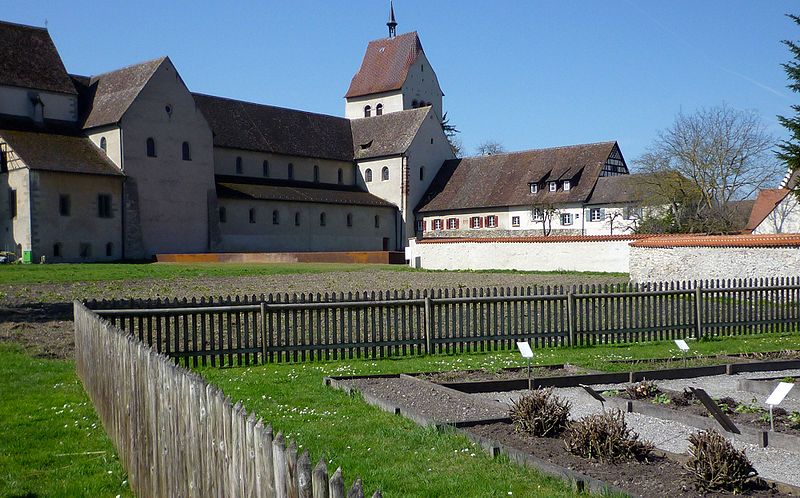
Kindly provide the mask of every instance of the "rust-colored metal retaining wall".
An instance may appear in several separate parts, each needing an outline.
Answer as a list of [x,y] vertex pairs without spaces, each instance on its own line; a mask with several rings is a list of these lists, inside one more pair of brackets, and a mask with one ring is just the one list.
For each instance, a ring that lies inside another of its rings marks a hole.
[[284,253],[211,253],[189,254],[160,254],[156,255],[157,262],[170,263],[334,263],[357,264],[405,264],[404,253],[391,251],[355,251],[351,252],[306,252]]

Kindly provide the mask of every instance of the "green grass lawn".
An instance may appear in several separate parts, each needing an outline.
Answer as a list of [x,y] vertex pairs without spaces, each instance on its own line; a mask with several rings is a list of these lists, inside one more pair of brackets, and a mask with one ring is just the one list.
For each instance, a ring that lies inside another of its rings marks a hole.
[[[360,475],[369,491],[380,487],[386,496],[422,497],[501,496],[562,496],[571,494],[564,484],[503,460],[492,460],[466,439],[454,434],[441,434],[365,404],[362,400],[324,386],[322,380],[326,376],[474,369],[496,370],[525,364],[516,352],[423,357],[374,361],[369,360],[256,366],[248,368],[203,369],[202,374],[225,391],[235,401],[242,400],[245,406],[303,445],[310,450],[313,459],[323,456],[334,466],[342,466],[349,481]],[[607,363],[609,359],[631,359],[662,358],[677,355],[672,341],[653,344],[536,350],[536,364],[570,363],[590,368],[610,371],[631,369],[631,365]],[[708,354],[767,351],[800,347],[800,336],[771,334],[690,343],[695,353]],[[633,368],[646,369],[654,366],[642,363]]]
[[221,263],[203,263],[191,264],[169,263],[98,263],[92,264],[0,265],[0,284],[64,283],[90,281],[112,281],[123,280],[226,277],[290,274],[360,271],[370,269],[389,271],[414,271],[406,265],[396,265],[311,263],[251,264]]
[[111,442],[105,434],[94,410],[75,373],[72,361],[33,359],[15,346],[0,343],[0,468],[0,497],[102,497],[131,496],[126,479],[126,474],[117,458]]

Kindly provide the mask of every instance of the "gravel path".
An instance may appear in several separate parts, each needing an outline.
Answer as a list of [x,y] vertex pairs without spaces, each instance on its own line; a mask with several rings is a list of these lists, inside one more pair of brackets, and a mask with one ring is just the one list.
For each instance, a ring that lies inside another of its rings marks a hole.
[[[676,453],[686,453],[688,448],[688,437],[691,433],[698,432],[697,428],[636,413],[629,413],[625,415],[629,426],[640,435],[642,439],[651,441],[660,449]],[[734,440],[734,446],[744,450],[761,476],[770,479],[800,487],[800,458],[796,453],[774,448],[764,448]],[[762,378],[800,374],[798,370],[776,372],[763,372],[713,376],[690,379],[663,381],[657,381],[658,385],[665,389],[681,391],[684,387],[691,386],[704,389],[713,397],[729,396],[743,402],[751,402],[754,394],[737,390],[737,381],[741,378]],[[571,419],[579,419],[589,414],[601,412],[601,405],[581,388],[555,389],[557,395],[572,402]],[[496,393],[484,393],[477,396],[507,404],[519,398],[525,391]],[[592,386],[598,391],[624,388],[626,384]],[[781,406],[788,410],[800,409],[800,403],[786,401]],[[763,396],[756,395],[763,403]]]

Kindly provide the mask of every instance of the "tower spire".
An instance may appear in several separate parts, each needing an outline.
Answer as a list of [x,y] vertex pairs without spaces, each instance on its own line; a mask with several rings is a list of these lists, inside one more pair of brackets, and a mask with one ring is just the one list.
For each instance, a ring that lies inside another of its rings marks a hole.
[[387,25],[389,29],[389,38],[394,38],[396,35],[396,28],[398,23],[396,21],[393,6],[393,2],[394,1],[390,0],[390,16]]

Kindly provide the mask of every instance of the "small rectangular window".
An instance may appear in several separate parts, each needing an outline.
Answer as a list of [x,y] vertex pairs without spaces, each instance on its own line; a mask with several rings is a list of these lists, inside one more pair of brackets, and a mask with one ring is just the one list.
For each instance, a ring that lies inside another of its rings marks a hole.
[[457,229],[457,221],[459,221],[455,218],[449,218],[447,222],[447,228],[451,230]]
[[433,222],[433,230],[442,230],[443,226],[442,220],[440,219],[435,219]]
[[571,188],[571,181],[567,180],[563,182],[563,190],[565,191],[569,191]]
[[602,213],[600,208],[594,208],[590,209],[590,221],[594,222],[598,222],[602,220]]
[[495,216],[487,216],[486,219],[486,226],[489,228],[493,228],[497,227],[497,217]]
[[530,186],[530,192],[531,194],[535,194],[538,193],[538,184],[532,183],[528,186]]
[[416,223],[416,228],[417,232],[422,232],[424,231],[424,227],[423,223],[425,223],[421,220],[418,220]]
[[17,214],[17,191],[14,189],[9,189],[9,206],[10,218],[12,219],[16,218]]
[[62,193],[59,197],[59,214],[62,216],[71,216],[71,207],[70,196]]
[[470,222],[470,227],[474,229],[482,228],[482,218],[478,216],[474,216],[476,217],[471,217]]
[[567,226],[572,225],[573,221],[573,215],[570,213],[564,213],[562,214],[561,215],[561,225],[563,226]]
[[520,225],[520,216],[513,216],[512,219],[512,226],[515,227],[519,227]]
[[550,192],[554,192],[557,191],[557,182],[549,182],[549,190]]
[[98,217],[103,218],[112,218],[112,210],[111,195],[107,194],[98,194]]
[[256,215],[255,208],[250,208],[249,211],[249,223],[254,224],[256,223]]

